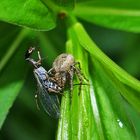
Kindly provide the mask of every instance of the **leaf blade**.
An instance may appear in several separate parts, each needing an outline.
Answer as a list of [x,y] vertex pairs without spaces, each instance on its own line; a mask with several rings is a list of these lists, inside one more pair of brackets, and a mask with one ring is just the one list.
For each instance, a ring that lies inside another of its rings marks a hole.
[[[136,97],[132,91],[131,94],[133,97],[134,98],[130,97],[124,92],[122,92],[122,94],[127,101],[129,98],[129,102],[139,113],[140,98],[139,93],[140,95],[140,81],[139,81],[130,75],[124,70],[121,68],[105,55],[96,45],[90,38],[86,32],[85,31],[83,27],[78,23],[73,26],[73,27],[78,37],[78,39],[81,45],[96,59],[111,71],[122,84],[126,85],[134,90],[137,95]],[[133,100],[133,98],[136,99],[134,100],[138,102],[135,102]],[[139,97],[138,99],[136,98]],[[127,95],[127,99],[126,97]]]
[[132,127],[126,112],[124,107],[122,98],[117,90],[109,79],[109,77],[104,73],[106,72],[102,71],[106,69],[101,69],[101,68],[94,59],[94,73],[92,70],[92,80],[94,87],[95,97],[97,101],[99,110],[99,115],[102,123],[101,124],[103,129],[104,135],[106,139],[115,139],[116,136],[119,139],[135,139],[135,131],[130,127]]
[[[0,116],[0,128],[1,128],[4,122],[4,120],[5,120],[10,108],[12,107],[14,101],[23,85],[24,82],[22,81],[18,81],[14,83],[12,83],[2,88],[0,88],[0,94],[1,92],[0,97],[0,105],[1,103],[0,109],[0,113],[1,111]],[[12,95],[11,93],[12,90]]]
[[[0,128],[1,128],[8,113],[10,108],[11,108],[17,96],[24,84],[24,80],[27,72],[27,67],[26,69],[25,61],[23,56],[23,52],[25,51],[22,43],[25,38],[25,35],[27,35],[28,31],[23,29],[20,33],[19,31],[19,36],[16,35],[15,39],[12,44],[6,40],[8,43],[9,47],[6,47],[6,53],[3,53],[2,56],[0,65],[2,66],[0,70],[1,70],[0,73],[0,105],[1,103],[0,110]],[[5,43],[0,45],[2,45],[2,47],[0,48],[1,52],[5,49]],[[22,46],[20,49],[18,49],[19,45]],[[3,37],[5,37],[4,35]],[[21,59],[22,58],[24,59]]]
[[140,19],[139,21],[140,13],[140,8],[137,2],[131,1],[123,2],[125,1],[111,1],[109,0],[105,3],[101,1],[94,1],[79,3],[75,9],[74,14],[75,14],[79,17],[89,22],[93,23],[106,27],[114,29],[122,30],[126,31],[137,32],[135,33],[140,32],[140,26],[139,28]]
[[27,1],[20,0],[17,2],[16,0],[10,1],[6,0],[2,0],[0,6],[0,20],[17,25],[22,26],[28,27],[37,30],[49,30],[55,27],[56,26],[55,22],[55,18],[52,14],[40,1],[34,0],[35,1],[29,0],[31,1],[25,0]]

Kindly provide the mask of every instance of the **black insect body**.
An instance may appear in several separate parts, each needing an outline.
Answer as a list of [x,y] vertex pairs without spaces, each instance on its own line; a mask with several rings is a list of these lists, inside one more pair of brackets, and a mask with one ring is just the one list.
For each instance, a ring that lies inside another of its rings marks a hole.
[[38,92],[37,96],[36,96],[39,100],[42,105],[44,109],[48,114],[49,115],[54,118],[59,118],[60,114],[60,105],[58,97],[59,96],[54,93],[60,93],[62,91],[61,87],[59,87],[57,83],[51,80],[51,79],[47,73],[47,72],[41,65],[41,58],[39,52],[38,53],[39,60],[36,62],[34,59],[30,58],[30,54],[35,50],[34,48],[30,48],[27,52],[25,56],[27,61],[29,61],[34,67],[34,72],[33,70],[36,80],[37,80]]
[[[75,62],[75,61],[74,57],[70,54],[69,54],[64,53],[60,55],[54,60],[52,68],[47,72],[54,78],[54,79],[61,88],[64,89],[65,86],[67,82],[69,82],[70,88],[70,93],[73,89],[73,78],[74,74],[76,74],[80,82],[79,85],[79,94],[81,90],[81,86],[83,82],[83,78],[87,80],[88,81],[85,77],[81,72],[80,64],[79,62]],[[77,66],[78,64],[78,68]]]
[[58,86],[58,84],[51,80],[48,75],[46,70],[41,66],[39,68],[35,69],[33,70],[35,71],[33,71],[38,83],[40,82],[43,86],[43,88],[44,86],[46,90],[47,88],[47,90],[51,95],[51,91],[53,95],[53,93],[57,93],[61,92],[62,89]]

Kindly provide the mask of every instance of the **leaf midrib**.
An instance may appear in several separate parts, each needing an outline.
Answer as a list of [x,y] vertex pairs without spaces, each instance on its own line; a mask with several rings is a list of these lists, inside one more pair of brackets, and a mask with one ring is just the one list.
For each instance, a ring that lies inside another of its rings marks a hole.
[[140,10],[128,9],[122,9],[116,8],[106,7],[108,8],[104,7],[98,7],[82,6],[80,5],[76,7],[74,13],[77,15],[82,15],[80,14],[84,15],[82,14],[87,15],[87,14],[90,15],[112,15],[121,16],[119,15],[124,16],[130,16],[139,17],[140,15]]

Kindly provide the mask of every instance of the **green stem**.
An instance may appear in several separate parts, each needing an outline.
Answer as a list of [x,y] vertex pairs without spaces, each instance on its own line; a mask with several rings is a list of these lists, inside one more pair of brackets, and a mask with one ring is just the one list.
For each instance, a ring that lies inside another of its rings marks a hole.
[[56,14],[57,13],[60,11],[60,7],[55,4],[53,4],[55,3],[50,0],[42,0],[40,1],[48,7],[46,8],[49,8],[52,12]]
[[73,14],[69,12],[69,14],[67,16],[66,23],[68,27],[68,28],[75,25],[77,23],[77,19],[76,18]]
[[5,66],[12,56],[16,50],[19,46],[19,45],[23,39],[27,34],[29,31],[30,30],[24,29],[22,30],[21,30],[20,34],[18,36],[11,46],[9,48],[7,51],[7,52],[0,62],[0,73],[2,71]]

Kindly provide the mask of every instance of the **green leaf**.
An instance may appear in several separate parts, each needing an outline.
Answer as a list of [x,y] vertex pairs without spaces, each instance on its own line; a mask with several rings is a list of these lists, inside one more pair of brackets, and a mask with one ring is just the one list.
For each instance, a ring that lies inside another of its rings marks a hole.
[[128,113],[128,114],[132,121],[136,131],[136,135],[140,138],[140,132],[139,134],[140,126],[140,116],[127,102],[126,105],[126,109]]
[[[49,39],[50,38],[46,38],[48,37],[43,33],[39,32],[41,33],[38,33],[38,37],[40,44],[39,45],[42,49],[41,54],[45,57],[47,57],[47,63],[49,63],[51,65],[52,62],[57,56],[58,55],[55,48]],[[45,52],[49,52],[49,56],[48,58],[48,54]]]
[[68,9],[70,8],[70,9],[74,8],[75,0],[52,0],[55,4],[61,7]]
[[[10,46],[8,52],[6,47],[6,51],[7,51],[4,55],[3,57],[2,55],[2,60],[0,62],[0,72],[1,72],[12,56],[18,47],[21,42],[29,32],[29,30],[25,29],[21,30],[21,31],[18,35],[17,37]],[[5,47],[1,48],[2,49]]]
[[[69,39],[67,42],[67,52],[73,54],[76,60],[80,62],[82,71],[86,77],[90,80],[90,85],[82,85],[82,88],[80,96],[78,96],[78,91],[79,93],[78,87],[74,87],[72,94],[72,100],[70,103],[70,96],[68,90],[64,95],[62,99],[61,110],[61,117],[59,123],[57,139],[62,140],[60,139],[73,140],[86,140],[93,139],[97,140],[114,139],[117,137],[119,139],[126,139],[133,140],[136,138],[135,133],[133,126],[130,121],[124,105],[125,100],[121,96],[119,89],[116,85],[116,81],[112,78],[117,78],[112,74],[114,73],[110,74],[109,68],[104,67],[104,64],[100,63],[97,59],[92,56],[92,61],[89,62],[90,68],[88,65],[87,52],[83,49],[81,44],[79,40],[81,34],[77,34],[76,30],[73,25],[69,27],[68,34]],[[84,43],[87,38],[82,38]],[[75,83],[79,81],[74,80]],[[88,72],[88,71],[90,71],[90,76]]]
[[70,104],[69,91],[65,91],[64,93],[65,97],[62,98],[61,105],[61,116],[59,122],[57,135],[57,139],[60,140],[62,139],[69,140],[71,139],[71,127],[70,116],[71,118],[70,113]]
[[[18,81],[16,82],[14,84],[14,82],[5,86],[0,88],[0,105],[1,103],[0,109],[0,113],[1,111],[0,116],[0,128],[1,128],[4,121],[9,111],[9,110],[12,106],[14,101],[17,96],[17,95],[22,87],[23,85],[23,81]],[[1,80],[0,82],[2,82]]]
[[[108,69],[107,69],[100,64],[97,60],[92,57],[92,63],[94,66],[90,72],[91,72],[91,74],[93,86],[92,88],[94,89],[92,94],[91,95],[91,99],[94,98],[92,101],[94,113],[94,115],[97,115],[98,112],[98,118],[97,116],[95,122],[96,120],[97,129],[100,122],[104,136],[105,139],[110,139],[112,140],[117,138],[118,139],[130,139],[128,140],[136,139],[135,132],[133,125],[132,125],[126,110],[125,109],[125,100],[124,100],[119,92],[118,88],[116,88],[115,82],[111,80],[110,76],[108,73]],[[97,108],[95,107],[94,102],[97,102]],[[98,132],[99,137],[100,136],[100,132]],[[99,139],[104,139],[102,138],[101,138]]]
[[[113,73],[113,74],[119,83],[116,84],[120,90],[121,93],[126,100],[140,113],[139,107],[140,105],[140,81],[139,81],[130,75],[116,64],[103,53],[90,38],[84,29],[81,24],[77,23],[73,25],[73,27],[78,37],[78,39],[81,45],[90,53],[92,57],[98,60],[105,68],[109,69],[110,72]],[[132,90],[129,90],[130,89]]]
[[6,0],[2,0],[0,6],[0,20],[17,25],[22,26],[28,27],[37,30],[49,30],[55,27],[56,26],[55,22],[55,18],[51,12],[48,9],[45,5],[38,0],[17,0],[19,1],[14,0],[10,1]]
[[[67,90],[67,93],[63,95],[61,109],[61,114],[62,114],[60,119],[59,122],[58,132],[57,139],[73,140],[81,139],[82,140],[90,139],[93,134],[93,128],[94,126],[92,122],[93,122],[92,112],[90,100],[90,86],[88,85],[82,85],[82,89],[81,90],[80,95],[78,95],[79,91],[79,86],[74,86],[74,88],[72,94],[72,99],[70,102],[70,94]],[[76,60],[76,61],[80,62],[82,72],[87,78],[88,76],[88,71],[87,67],[88,63],[87,62],[88,58],[87,57],[87,53],[83,50],[81,48],[77,42],[77,38],[73,32],[74,31],[70,31],[69,33],[71,40],[70,39],[67,43],[67,52],[73,54]],[[74,82],[74,83],[78,83],[79,81],[75,79]],[[84,57],[85,61],[81,61]],[[87,83],[87,81],[84,81],[84,83]]]
[[140,32],[140,25],[139,27],[140,21],[140,8],[139,1],[115,1],[107,0],[106,2],[102,1],[94,1],[79,3],[76,6],[75,11],[74,9],[74,14],[83,19],[89,22],[93,23],[106,27],[114,29],[122,30],[126,31],[137,32],[135,33]]
[[[21,43],[29,31],[25,30],[25,29],[20,31],[18,35],[15,39],[12,44],[8,47],[2,46],[5,44],[5,43],[0,45],[3,47],[0,48],[1,53],[3,50],[6,52],[2,55],[0,63],[0,102],[1,105],[0,108],[0,129],[8,113],[10,108],[12,107],[13,103],[22,87],[24,83],[25,76],[27,72],[27,69],[25,65],[26,64],[25,62],[23,53],[25,52],[23,45]],[[17,49],[20,44],[21,48],[19,49]],[[7,48],[6,49],[6,51],[3,49]],[[5,36],[2,37],[5,38]],[[10,41],[9,44],[11,43]],[[24,59],[19,59],[22,58]],[[8,43],[8,40],[7,41]]]

